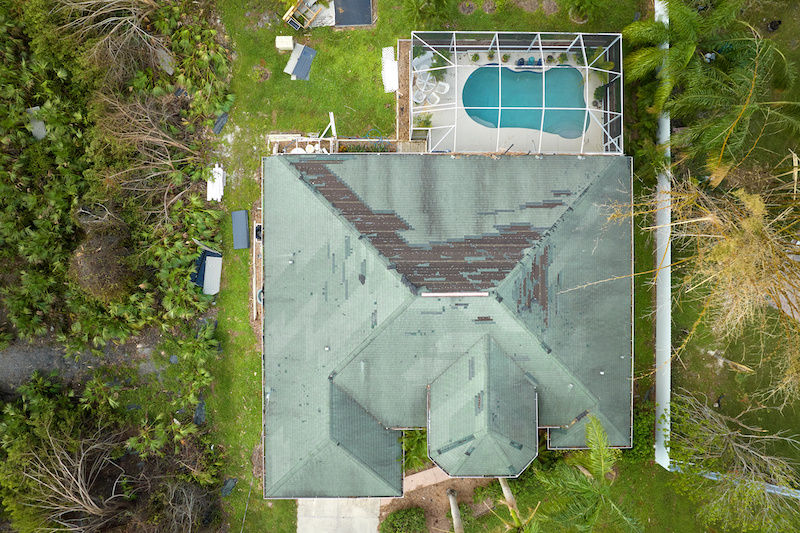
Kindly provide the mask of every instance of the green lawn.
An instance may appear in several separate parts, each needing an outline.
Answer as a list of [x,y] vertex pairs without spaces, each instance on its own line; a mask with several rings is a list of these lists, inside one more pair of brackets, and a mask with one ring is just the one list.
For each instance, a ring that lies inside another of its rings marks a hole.
[[[797,37],[800,32],[800,3],[793,0],[784,0],[772,2],[756,2],[758,8],[745,11],[742,18],[751,25],[762,35],[774,41],[786,55],[788,60],[794,62],[796,68],[800,61],[800,44]],[[770,168],[788,154],[788,149],[793,149],[797,153],[800,148],[800,139],[794,136],[777,134],[766,136],[759,143],[759,147],[754,153],[755,162]],[[800,102],[800,83],[796,79],[794,85],[787,91],[775,91],[772,96],[772,100],[781,101]],[[781,20],[782,24],[776,32],[766,32],[767,24],[773,20]]]
[[[296,33],[273,15],[268,25],[258,28],[259,17],[273,4],[260,1],[219,0],[218,7],[235,52],[233,90],[237,98],[231,124],[259,132],[263,146],[263,135],[270,132],[321,132],[328,123],[328,111],[334,111],[339,137],[360,137],[374,128],[387,137],[393,134],[395,122],[395,96],[383,92],[380,73],[381,48],[396,45],[398,38],[410,38],[411,28],[402,16],[402,2],[395,0],[378,0],[378,21],[374,28],[339,31],[327,27]],[[489,16],[481,9],[479,0],[477,9],[469,15],[459,14],[450,30],[594,31],[619,31],[633,20],[635,11],[644,12],[644,2],[637,0],[620,0],[599,19],[583,25],[573,24],[563,12],[547,18],[541,10],[529,14],[517,8],[502,9]],[[298,41],[316,49],[318,53],[311,69],[310,81],[292,81],[283,71],[289,55],[277,51],[274,45],[276,35],[294,35]],[[271,73],[267,81],[258,81],[263,67]]]
[[[790,434],[800,434],[800,419],[797,405],[788,405],[781,411],[775,402],[760,402],[758,393],[768,390],[775,370],[773,362],[782,348],[777,311],[769,310],[764,320],[751,325],[738,340],[726,340],[716,338],[705,323],[701,323],[687,344],[679,360],[673,363],[673,386],[684,388],[701,397],[705,395],[709,404],[724,395],[720,403],[720,413],[734,417],[748,409],[756,409],[742,417],[743,422],[761,428],[772,434],[783,430]],[[701,301],[685,298],[674,307],[673,321],[674,325],[673,332],[674,343],[683,342],[686,331],[691,330],[700,310]],[[736,371],[713,356],[711,352],[749,367],[755,371],[750,373]],[[797,452],[787,445],[774,447],[773,452],[797,459]]]
[[[208,414],[217,440],[223,448],[227,459],[226,476],[238,478],[238,483],[232,495],[224,500],[232,530],[240,530],[246,506],[248,509],[243,531],[262,532],[294,532],[296,528],[296,507],[294,501],[265,501],[262,496],[261,479],[254,478],[251,457],[261,438],[261,409],[262,405],[261,354],[250,321],[250,250],[232,250],[231,220],[229,216],[223,220],[223,278],[217,302],[219,327],[218,336],[221,342],[223,355],[211,370],[215,380],[211,396],[208,401]],[[252,203],[260,198],[260,187],[254,179],[241,179],[234,183],[229,182],[224,194],[224,207],[228,212],[239,209],[251,209]]]

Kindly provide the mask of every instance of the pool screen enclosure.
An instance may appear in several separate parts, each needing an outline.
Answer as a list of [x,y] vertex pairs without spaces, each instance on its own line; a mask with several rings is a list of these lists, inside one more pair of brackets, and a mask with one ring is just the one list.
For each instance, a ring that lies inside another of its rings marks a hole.
[[409,62],[410,139],[426,139],[428,152],[496,152],[556,154],[623,155],[622,126],[622,46],[620,34],[483,32],[412,32]]

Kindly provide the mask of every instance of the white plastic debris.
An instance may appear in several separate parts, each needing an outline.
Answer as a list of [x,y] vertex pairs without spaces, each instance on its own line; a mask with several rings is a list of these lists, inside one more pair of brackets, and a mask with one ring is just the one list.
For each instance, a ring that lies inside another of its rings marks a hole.
[[215,164],[212,170],[212,179],[207,182],[207,201],[215,200],[216,201],[221,201],[223,195],[224,187],[226,183],[226,175],[224,169],[217,164]]
[[394,47],[390,46],[382,49],[382,56],[381,60],[382,66],[382,77],[385,93],[396,92],[399,88],[399,78],[398,63],[395,59]]
[[285,52],[287,51],[290,52],[294,49],[295,42],[293,36],[276,36],[275,43],[276,48],[280,51]]

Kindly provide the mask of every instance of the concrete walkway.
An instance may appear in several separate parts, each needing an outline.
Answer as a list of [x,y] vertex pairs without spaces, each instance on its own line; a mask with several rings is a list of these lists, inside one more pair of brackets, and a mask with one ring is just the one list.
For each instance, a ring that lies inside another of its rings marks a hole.
[[306,498],[297,500],[297,533],[374,533],[378,531],[380,507],[381,500],[376,498],[335,498],[313,499]]
[[[306,498],[297,500],[297,533],[377,533],[379,524],[380,508],[393,500],[393,498],[326,498],[316,499]],[[434,467],[427,470],[405,477],[403,483],[403,489],[405,493],[427,486],[435,484],[452,479],[438,467]]]
[[419,488],[435,484],[452,479],[453,479],[437,466],[433,467],[418,473],[405,477],[403,483],[403,492],[409,492]]
[[[403,490],[404,494],[420,488],[453,479],[437,466],[435,466],[421,472],[405,477],[403,481]],[[388,505],[392,502],[394,498],[384,498],[380,500],[381,507]]]

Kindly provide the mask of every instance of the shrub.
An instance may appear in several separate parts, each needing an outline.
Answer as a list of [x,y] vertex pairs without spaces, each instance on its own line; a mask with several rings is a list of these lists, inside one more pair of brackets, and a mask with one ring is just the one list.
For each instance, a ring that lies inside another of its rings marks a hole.
[[650,459],[654,456],[655,432],[655,411],[653,402],[646,402],[635,405],[634,410],[633,433],[633,447],[629,450],[623,452],[626,458],[637,460],[645,460]]
[[476,487],[473,493],[473,502],[476,503],[480,502],[488,498],[494,502],[503,498],[502,492],[499,483],[496,481],[487,486],[480,486]]
[[422,468],[429,460],[427,453],[427,437],[425,429],[412,430],[404,431],[402,436],[399,439],[403,447],[404,455],[403,466],[404,470],[412,470]]
[[604,85],[600,85],[594,90],[594,94],[593,95],[595,100],[600,101],[605,99],[606,91],[606,86]]
[[87,233],[86,237],[71,256],[69,266],[69,275],[80,288],[97,300],[108,302],[129,294],[132,284],[134,274],[124,262],[129,253],[124,244],[125,237],[121,235],[107,234],[96,232]]
[[395,511],[389,514],[385,520],[380,524],[379,533],[427,533],[424,511],[420,506]]
[[430,128],[432,123],[432,116],[429,112],[424,114],[419,114],[414,117],[414,126],[420,128]]

